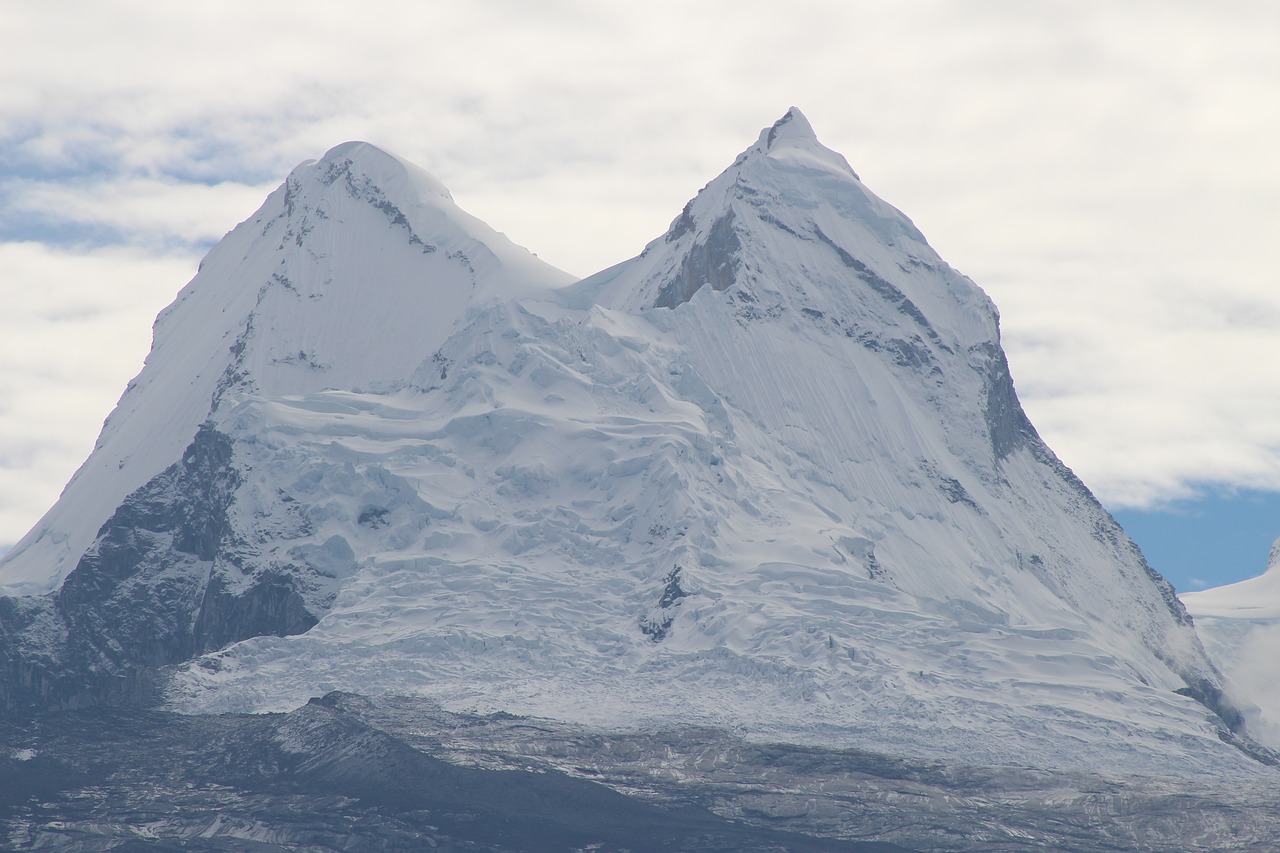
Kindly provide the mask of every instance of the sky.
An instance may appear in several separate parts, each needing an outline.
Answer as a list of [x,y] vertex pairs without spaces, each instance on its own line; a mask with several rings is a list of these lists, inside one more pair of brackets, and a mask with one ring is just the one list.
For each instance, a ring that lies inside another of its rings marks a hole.
[[191,277],[207,248],[254,210],[294,165],[350,138],[372,141],[434,172],[461,205],[554,265],[582,276],[632,256],[667,227],[686,201],[793,104],[803,109],[823,143],[844,154],[871,189],[911,217],[943,257],[982,286],[1000,307],[1004,340],[1020,398],[1046,441],[1128,528],[1155,565],[1183,591],[1258,575],[1280,526],[1280,270],[1274,258],[1280,224],[1280,7],[1274,0],[1069,0],[931,0],[762,3],[655,0],[642,4],[476,0],[467,3],[363,2],[173,4],[159,0],[0,2],[0,347],[0,550],[20,538],[55,500],[149,348],[151,321]]

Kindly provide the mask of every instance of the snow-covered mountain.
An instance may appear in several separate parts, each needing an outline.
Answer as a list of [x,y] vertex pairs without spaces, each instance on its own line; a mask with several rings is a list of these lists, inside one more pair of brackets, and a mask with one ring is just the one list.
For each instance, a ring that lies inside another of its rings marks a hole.
[[108,420],[95,451],[42,522],[1,563],[5,703],[12,707],[64,707],[105,701],[158,702],[183,712],[289,711],[328,691],[429,697],[450,710],[531,714],[611,730],[707,724],[757,739],[854,747],[919,758],[1122,773],[1248,773],[1253,760],[1229,745],[1242,728],[1181,604],[1113,520],[1035,434],[1015,395],[991,300],[937,256],[907,217],[873,195],[792,109],[710,183],[639,256],[575,284],[459,210],[436,180],[373,146],[350,142],[295,170],[258,213],[223,240],[156,324],[153,353]]

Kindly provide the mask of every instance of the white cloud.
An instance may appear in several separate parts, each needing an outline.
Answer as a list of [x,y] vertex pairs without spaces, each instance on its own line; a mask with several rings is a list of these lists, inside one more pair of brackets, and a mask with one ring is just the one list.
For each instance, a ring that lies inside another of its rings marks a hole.
[[[1280,625],[1263,622],[1255,625],[1245,624],[1234,634],[1236,641],[1231,648],[1219,648],[1215,660],[1222,669],[1232,696],[1241,706],[1245,714],[1250,735],[1273,749],[1280,749],[1280,660],[1274,651],[1280,646]],[[1224,629],[1215,626],[1214,630],[1230,630],[1231,625]]]
[[73,227],[104,228],[129,242],[162,247],[174,244],[211,245],[253,212],[278,182],[267,185],[247,185],[230,181],[210,185],[165,179],[133,177],[99,177],[83,181],[16,180],[5,183],[9,199],[0,221],[17,230],[34,222],[47,222],[61,228]]
[[[913,217],[948,261],[977,280],[1000,304],[1015,378],[1034,421],[1049,441],[1101,496],[1115,505],[1142,505],[1186,494],[1202,482],[1280,488],[1280,378],[1270,375],[1280,303],[1271,256],[1280,213],[1280,7],[1268,0],[1138,0],[1128,3],[913,0],[907,3],[743,2],[604,4],[573,0],[533,4],[496,0],[447,5],[371,0],[357,6],[324,0],[297,7],[241,0],[195,6],[147,0],[51,0],[6,8],[6,47],[0,57],[0,184],[5,228],[108,229],[126,246],[113,254],[41,248],[41,269],[81,285],[68,306],[129,299],[122,284],[96,292],[87,280],[142,281],[174,270],[163,291],[174,293],[188,275],[164,250],[213,238],[232,227],[298,162],[352,137],[383,144],[439,175],[462,205],[557,266],[584,274],[628,257],[662,231],[684,202],[792,103],[806,111],[824,142],[844,153],[873,189]],[[85,450],[129,371],[107,380],[106,400],[88,397],[65,367],[26,360],[21,375],[41,378],[49,399],[11,384],[0,430],[0,448],[24,446],[13,426],[69,410],[32,434],[74,431],[69,409],[79,410]],[[69,466],[60,463],[20,469],[29,493],[55,494]],[[67,324],[34,318],[23,329],[29,345],[60,353]],[[90,327],[142,352],[146,334],[112,326],[104,303]],[[6,269],[2,280],[8,329],[10,294],[25,286]]]
[[1038,277],[1041,288],[1000,281],[986,286],[1002,307],[1007,347],[1024,404],[1045,438],[1100,496],[1114,506],[1150,506],[1189,496],[1199,485],[1218,484],[1269,489],[1280,488],[1280,380],[1273,369],[1280,337],[1280,292],[1266,287],[1265,270],[1239,270],[1255,278],[1243,280],[1181,270],[1157,257],[1125,264],[1119,251],[1111,268],[1093,257],[1036,271],[1033,259],[1011,258],[1029,280]]
[[104,418],[124,390],[125,383],[140,370],[150,342],[149,330],[156,314],[195,272],[194,257],[152,257],[132,250],[112,248],[75,253],[32,243],[4,243],[0,245],[0,280],[3,284],[4,310],[0,312],[0,483],[0,545],[16,541],[53,503],[62,487],[91,448]]

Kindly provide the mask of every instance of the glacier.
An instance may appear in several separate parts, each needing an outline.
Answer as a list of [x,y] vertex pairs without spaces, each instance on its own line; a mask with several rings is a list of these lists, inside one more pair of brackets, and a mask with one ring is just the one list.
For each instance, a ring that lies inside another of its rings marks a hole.
[[[156,324],[152,354],[105,424],[96,448],[48,514],[0,563],[1,703],[10,713],[116,705],[198,715],[316,715],[315,696],[341,712],[394,728],[386,708],[417,707],[406,738],[428,719],[472,720],[506,738],[506,761],[541,759],[570,774],[588,758],[566,748],[561,759],[495,730],[508,715],[539,720],[558,737],[639,738],[650,732],[718,732],[742,751],[775,744],[1076,778],[1194,780],[1209,800],[1274,777],[1181,602],[1085,486],[1052,454],[1021,409],[1000,341],[997,309],[979,287],[940,258],[908,218],[870,192],[842,156],[822,145],[804,116],[793,108],[711,181],[637,257],[576,282],[460,210],[437,179],[373,145],[348,142],[295,169],[261,209],[222,240]],[[1266,836],[1272,825],[1254,816],[1242,844]],[[1180,818],[1203,829],[1217,806]],[[698,753],[685,736],[663,754]]]

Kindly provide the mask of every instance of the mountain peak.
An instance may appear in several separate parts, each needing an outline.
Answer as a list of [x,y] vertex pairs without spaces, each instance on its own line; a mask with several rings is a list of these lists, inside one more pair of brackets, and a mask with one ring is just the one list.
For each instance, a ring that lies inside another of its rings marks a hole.
[[415,198],[421,200],[436,198],[453,202],[452,195],[440,180],[425,170],[373,144],[362,141],[348,141],[330,148],[316,164],[304,163],[300,169],[316,165],[322,180],[331,184],[345,174],[358,176],[370,185],[376,186],[385,191],[407,184],[412,186]]
[[768,129],[762,133],[766,149],[770,149],[779,140],[801,140],[817,144],[817,137],[810,123],[801,111],[797,107],[791,106],[783,116]]
[[1280,537],[1273,542],[1270,549],[1267,568],[1267,573],[1280,573]]
[[761,131],[756,144],[739,158],[740,164],[761,156],[777,161],[787,162],[850,176],[860,180],[844,156],[821,143],[807,118],[798,108],[793,106],[773,125]]
[[[337,388],[388,388],[409,378],[449,335],[454,325],[475,303],[561,288],[573,280],[457,206],[442,183],[427,172],[372,144],[351,140],[297,166],[251,218],[240,224],[206,255],[197,274],[157,319],[151,354],[105,424],[95,451],[70,483],[56,507],[0,561],[0,591],[44,594],[59,585],[92,543],[99,528],[122,501],[181,457],[202,424],[247,397],[275,398]],[[167,414],[161,428],[148,421],[157,410]]]
[[374,144],[360,140],[350,140],[333,146],[322,156],[321,160],[331,162],[345,158],[360,159],[364,158],[390,160],[401,162],[396,156]]
[[[626,276],[615,270],[583,280],[577,290],[609,306],[630,310],[650,307],[673,308],[688,301],[705,285],[722,292],[739,283],[757,296],[773,288],[772,281],[791,280],[797,284],[776,294],[779,301],[827,314],[833,309],[828,298],[866,289],[865,277],[876,281],[872,291],[895,292],[921,317],[949,315],[954,332],[968,343],[986,340],[994,334],[994,315],[984,294],[957,274],[945,288],[909,276],[902,286],[884,287],[880,270],[942,268],[946,266],[907,217],[867,189],[842,155],[820,143],[806,115],[793,106],[687,204],[662,237],[650,243]],[[817,256],[835,262],[835,272],[824,285],[803,268],[778,274],[777,264],[812,252],[819,245]],[[751,285],[761,269],[777,273]],[[957,312],[952,304],[956,299],[964,303]],[[885,297],[869,296],[876,304]]]

